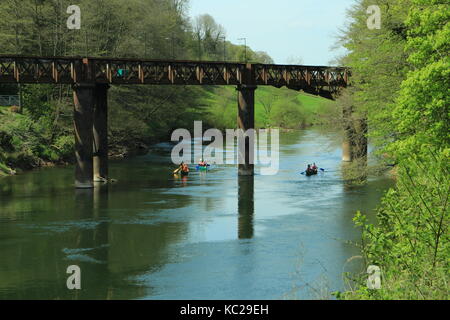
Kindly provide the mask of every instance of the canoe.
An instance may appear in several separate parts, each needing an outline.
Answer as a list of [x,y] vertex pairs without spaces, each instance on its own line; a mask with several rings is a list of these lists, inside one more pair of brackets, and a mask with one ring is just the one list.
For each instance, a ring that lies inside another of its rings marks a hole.
[[306,176],[310,176],[319,174],[318,173],[318,170],[307,170],[306,172]]
[[189,171],[184,172],[186,171],[182,171],[180,172],[182,176],[186,176],[189,175]]
[[196,168],[198,171],[207,171],[208,169],[209,164],[208,166],[201,166],[197,165]]

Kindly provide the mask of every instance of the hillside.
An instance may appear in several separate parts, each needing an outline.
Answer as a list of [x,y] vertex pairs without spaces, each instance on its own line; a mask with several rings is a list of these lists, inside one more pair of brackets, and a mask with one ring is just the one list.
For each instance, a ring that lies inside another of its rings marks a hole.
[[[280,89],[272,87],[260,87],[256,90],[255,97],[255,124],[257,128],[268,127],[276,127],[294,129],[302,128],[310,125],[328,123],[338,116],[339,111],[335,103],[326,99],[298,92],[285,88]],[[206,107],[206,120],[213,126],[219,128],[236,128],[237,106],[237,94],[234,87],[215,87],[205,90],[206,95],[202,102]]]

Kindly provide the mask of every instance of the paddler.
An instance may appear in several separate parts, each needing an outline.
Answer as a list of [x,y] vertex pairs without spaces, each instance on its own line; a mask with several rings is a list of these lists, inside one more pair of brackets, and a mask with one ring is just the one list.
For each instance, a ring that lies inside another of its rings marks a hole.
[[180,172],[185,174],[189,173],[189,169],[188,165],[183,162],[182,162],[178,168],[174,171],[174,174],[176,174]]

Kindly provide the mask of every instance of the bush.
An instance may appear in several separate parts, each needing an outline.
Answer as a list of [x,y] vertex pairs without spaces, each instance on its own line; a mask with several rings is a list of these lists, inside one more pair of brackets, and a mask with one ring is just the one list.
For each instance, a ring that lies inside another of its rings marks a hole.
[[72,135],[65,135],[57,138],[53,146],[58,152],[59,156],[62,160],[68,161],[74,157],[74,138]]
[[6,165],[14,168],[29,169],[33,168],[46,161],[57,162],[63,160],[70,159],[70,156],[73,152],[73,137],[64,136],[64,130],[61,134],[58,129],[54,126],[50,117],[41,117],[37,119],[32,119],[27,113],[24,115],[9,113],[1,115],[0,128],[0,153],[3,153],[3,161]]
[[0,151],[2,150],[8,152],[10,152],[14,150],[14,147],[12,141],[13,140],[11,135],[6,132],[2,131],[0,131]]
[[10,153],[7,154],[6,157],[5,161],[8,166],[13,168],[30,169],[31,169],[38,166],[39,162],[39,158],[32,154],[29,150],[24,150],[26,151],[22,151]]
[[448,201],[450,188],[448,154],[430,151],[427,155],[410,159],[400,167],[397,187],[388,191],[377,214],[379,225],[375,226],[366,223],[366,217],[359,212],[354,219],[357,225],[363,228],[362,251],[368,265],[376,265],[381,268],[383,277],[381,290],[368,290],[365,283],[367,275],[361,278],[357,290],[348,292],[344,296],[351,299],[449,299],[448,277],[449,263],[448,257],[450,252],[448,226],[450,217],[448,207]]

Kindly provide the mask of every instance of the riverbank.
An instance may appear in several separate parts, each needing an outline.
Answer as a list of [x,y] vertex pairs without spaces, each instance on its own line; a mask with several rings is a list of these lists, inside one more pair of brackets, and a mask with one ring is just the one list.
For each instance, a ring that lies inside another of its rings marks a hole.
[[[23,115],[14,107],[0,107],[0,176],[6,176],[37,168],[73,164],[75,161],[73,152],[74,144],[70,100],[61,105],[55,105],[56,110],[38,111],[31,107],[25,108]],[[260,87],[255,93],[255,128],[275,127],[289,131],[336,121],[339,113],[337,104],[331,101],[284,88]],[[160,119],[161,124],[156,125],[154,121],[144,121],[138,118],[136,113],[125,113],[123,107],[115,104],[115,96],[122,94],[121,88],[113,88],[111,92],[112,103],[110,112],[109,155],[110,159],[123,159],[147,153],[150,145],[170,140],[171,124],[165,119]],[[202,119],[206,128],[216,128],[220,129],[235,128],[237,114],[235,89],[231,87],[206,87],[195,93],[199,98],[198,104],[204,105],[201,116],[194,111],[178,125],[189,129],[195,119]]]
[[[22,114],[14,107],[0,107],[0,177],[14,175],[38,168],[71,165],[75,163],[74,152],[74,140],[71,120],[67,117],[59,119],[58,123],[51,123],[48,118],[43,116],[38,118],[34,117],[26,111]],[[142,132],[141,140],[119,136],[119,139],[114,139],[114,131],[110,134],[109,159],[122,159],[147,153],[150,145],[168,140],[167,135],[149,136]]]

